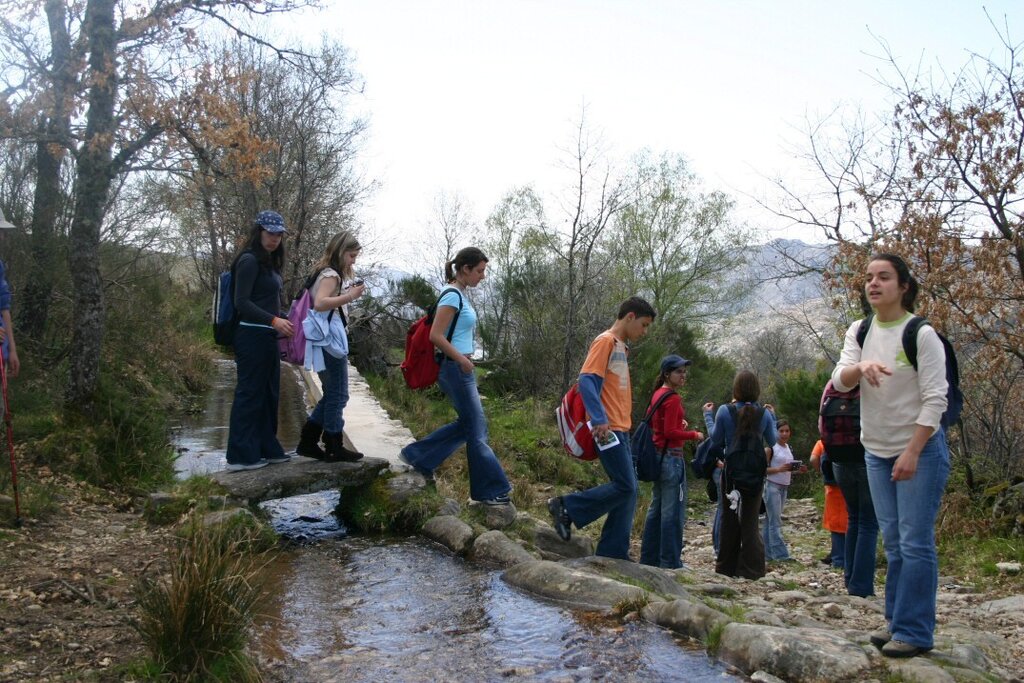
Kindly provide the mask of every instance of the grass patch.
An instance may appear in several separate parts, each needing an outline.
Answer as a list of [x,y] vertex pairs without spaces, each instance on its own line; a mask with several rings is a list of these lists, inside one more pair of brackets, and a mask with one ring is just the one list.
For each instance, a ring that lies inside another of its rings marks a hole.
[[443,503],[443,498],[433,489],[429,488],[409,496],[400,501],[396,501],[391,497],[387,483],[391,476],[377,478],[370,486],[343,489],[336,510],[337,516],[350,528],[362,533],[418,532],[427,519],[435,515]]
[[159,579],[143,578],[137,586],[136,593],[140,616],[135,626],[142,637],[150,654],[150,660],[141,666],[157,678],[179,681],[255,681],[261,679],[254,664],[243,651],[262,590],[259,576],[264,557],[251,551],[257,544],[238,528],[205,528],[193,527],[176,547],[169,576]]
[[721,646],[722,636],[725,628],[727,624],[721,623],[716,623],[709,628],[705,641],[705,648],[710,656],[717,656]]
[[613,608],[613,613],[617,616],[622,617],[635,612],[639,612],[650,603],[650,596],[646,593],[641,595],[629,598],[624,598],[616,602]]

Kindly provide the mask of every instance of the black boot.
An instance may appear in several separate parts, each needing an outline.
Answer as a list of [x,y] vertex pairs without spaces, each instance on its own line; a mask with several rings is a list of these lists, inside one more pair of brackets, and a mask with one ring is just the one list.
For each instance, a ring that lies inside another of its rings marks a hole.
[[319,443],[323,430],[322,426],[308,419],[303,426],[300,435],[300,439],[296,449],[296,454],[320,460],[324,460],[328,457],[324,450],[320,447]]
[[362,458],[363,454],[345,447],[343,433],[332,433],[324,431],[324,441],[327,448],[327,459],[330,461],[338,461],[353,462]]

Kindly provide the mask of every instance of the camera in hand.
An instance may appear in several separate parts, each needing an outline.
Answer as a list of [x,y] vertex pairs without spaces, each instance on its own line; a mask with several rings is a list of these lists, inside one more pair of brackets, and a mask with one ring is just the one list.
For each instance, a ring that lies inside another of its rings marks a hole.
[[790,463],[791,470],[799,470],[802,466],[803,468],[803,462],[798,460],[795,460]]
[[362,278],[359,278],[354,280],[351,284],[351,286],[358,286],[363,285],[364,281]]

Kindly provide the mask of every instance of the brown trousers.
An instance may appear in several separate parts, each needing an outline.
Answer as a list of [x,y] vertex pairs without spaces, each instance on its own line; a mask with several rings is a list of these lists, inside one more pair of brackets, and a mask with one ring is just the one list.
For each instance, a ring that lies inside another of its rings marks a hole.
[[715,569],[716,573],[755,580],[763,577],[766,572],[764,547],[758,524],[762,493],[758,492],[755,496],[741,496],[740,514],[730,509],[728,500],[724,502],[720,530],[720,547]]

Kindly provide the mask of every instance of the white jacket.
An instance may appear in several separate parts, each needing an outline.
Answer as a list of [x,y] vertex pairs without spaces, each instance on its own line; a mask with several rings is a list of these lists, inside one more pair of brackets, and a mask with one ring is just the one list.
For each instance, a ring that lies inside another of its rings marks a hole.
[[349,350],[346,330],[340,314],[331,315],[332,311],[318,311],[310,308],[303,322],[303,330],[306,340],[304,369],[320,372],[326,369],[323,356],[325,352],[336,358],[345,358],[348,354]]

